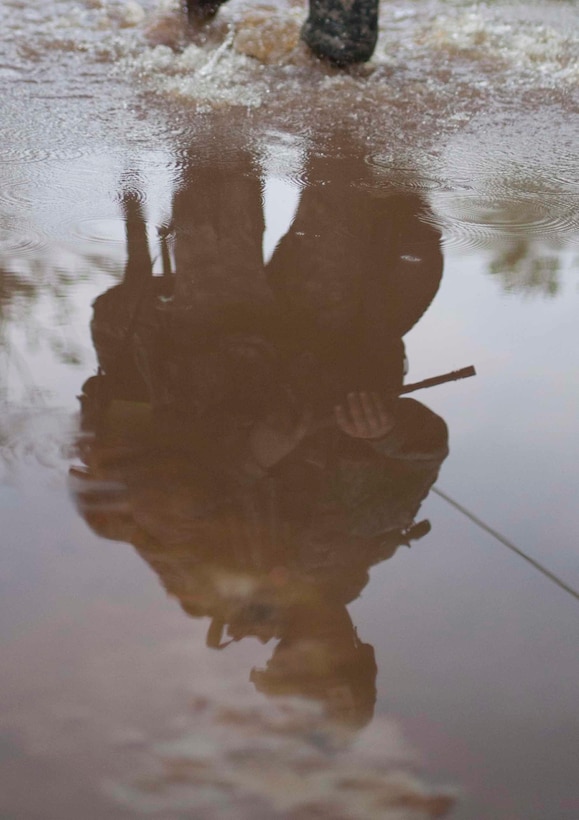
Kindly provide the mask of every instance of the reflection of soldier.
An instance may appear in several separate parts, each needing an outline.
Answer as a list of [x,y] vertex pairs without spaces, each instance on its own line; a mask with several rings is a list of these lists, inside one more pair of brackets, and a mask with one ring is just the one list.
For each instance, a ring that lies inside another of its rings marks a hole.
[[125,197],[129,256],[124,282],[96,300],[92,328],[102,373],[85,384],[84,415],[97,431],[81,452],[86,468],[71,471],[79,510],[97,534],[131,542],[190,615],[211,617],[208,644],[217,648],[248,635],[279,641],[266,668],[251,673],[255,686],[267,693],[300,693],[322,701],[332,716],[358,726],[371,716],[375,695],[373,650],[357,638],[346,608],[368,582],[368,569],[425,530],[413,521],[448,451],[445,422],[417,401],[397,398],[403,378],[403,335],[426,309],[440,282],[441,260],[437,234],[419,221],[419,200],[401,195],[380,201],[345,184],[317,185],[305,192],[292,228],[264,273],[261,257],[262,219],[255,176],[243,156],[235,170],[198,168],[175,198],[173,223],[176,272],[153,278],[140,208],[134,197]]
[[[196,462],[174,449],[178,442],[160,450],[158,439],[137,440],[134,410],[111,407],[111,418],[85,457],[88,470],[73,471],[77,504],[86,521],[99,535],[131,542],[188,614],[211,619],[207,645],[218,648],[248,636],[279,641],[265,669],[252,671],[251,679],[259,690],[271,695],[298,694],[321,701],[330,717],[350,726],[364,725],[374,712],[376,667],[372,648],[359,640],[345,607],[365,586],[371,566],[392,556],[398,547],[413,536],[412,520],[446,453],[445,423],[418,403],[407,399],[392,433],[381,441],[347,439],[340,430],[324,430],[304,437],[294,450],[269,468],[256,472],[254,456],[212,461],[205,450]],[[274,450],[269,441],[263,452],[271,454]]]
[[124,283],[96,300],[92,329],[99,360],[117,394],[151,401],[156,410],[182,414],[189,421],[213,415],[218,405],[236,405],[254,415],[278,394],[280,382],[289,385],[298,402],[326,414],[352,390],[396,393],[402,384],[404,355],[401,339],[432,301],[443,271],[438,233],[419,218],[425,204],[417,197],[399,194],[380,199],[342,179],[340,163],[328,170],[326,160],[309,164],[310,185],[304,193],[294,223],[264,272],[261,251],[263,228],[260,185],[249,157],[240,151],[222,165],[198,165],[191,170],[175,197],[172,227],[176,272],[161,278],[153,277],[139,204],[125,197],[130,254]]
[[[111,394],[118,398],[151,402],[156,412],[183,416],[186,422],[209,416],[217,407],[232,402],[252,404],[273,379],[272,362],[275,357],[268,339],[272,322],[272,297],[266,283],[261,256],[263,224],[260,202],[260,186],[249,160],[243,155],[233,169],[217,169],[200,165],[176,195],[174,209],[176,273],[166,269],[164,277],[153,277],[143,217],[138,200],[128,192],[123,199],[127,227],[128,257],[123,283],[96,299],[91,332],[101,368],[106,376]],[[168,260],[168,248],[165,242],[163,257]]]
[[399,391],[403,379],[404,353],[402,338],[418,320],[431,302],[439,286],[442,273],[442,258],[439,233],[421,219],[426,204],[417,196],[399,193],[380,198],[343,176],[339,160],[322,158],[309,162],[308,182],[290,230],[279,244],[268,266],[268,280],[282,309],[279,344],[291,361],[292,379],[307,396],[333,404],[351,390]]
[[[413,536],[412,521],[446,453],[446,430],[443,421],[418,403],[406,399],[392,432],[381,441],[348,438],[338,429],[325,429],[303,437],[294,450],[267,469],[255,466],[255,455],[241,446],[238,459],[202,454],[176,452],[177,440],[164,447],[142,427],[143,440],[137,437],[138,413],[133,407],[111,406],[110,419],[85,457],[88,469],[72,472],[77,504],[82,514],[97,534],[130,542],[158,574],[167,591],[177,598],[188,615],[211,618],[207,644],[218,648],[248,636],[279,641],[265,669],[252,671],[251,680],[266,694],[300,694],[322,702],[330,716],[352,726],[363,725],[373,714],[376,669],[372,649],[358,638],[345,607],[366,586],[370,566],[388,558]],[[263,452],[271,454],[275,448],[268,442]]]

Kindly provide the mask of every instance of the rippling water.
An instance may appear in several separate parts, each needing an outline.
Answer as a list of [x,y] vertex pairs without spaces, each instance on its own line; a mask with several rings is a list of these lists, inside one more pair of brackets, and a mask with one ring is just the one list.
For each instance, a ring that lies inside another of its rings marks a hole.
[[[369,64],[342,71],[322,66],[298,42],[304,7],[295,1],[265,4],[231,0],[203,31],[188,30],[176,2],[6,0],[2,7],[0,193],[0,504],[2,526],[0,815],[8,820],[84,818],[420,818],[447,816],[463,820],[574,820],[577,816],[577,631],[579,575],[576,502],[579,383],[576,374],[579,229],[577,10],[571,1],[471,3],[435,0],[383,4],[377,53]],[[393,399],[401,386],[473,364],[478,375],[415,393],[419,405]],[[378,391],[387,405],[366,407],[358,393]],[[377,445],[362,439],[378,426]]]

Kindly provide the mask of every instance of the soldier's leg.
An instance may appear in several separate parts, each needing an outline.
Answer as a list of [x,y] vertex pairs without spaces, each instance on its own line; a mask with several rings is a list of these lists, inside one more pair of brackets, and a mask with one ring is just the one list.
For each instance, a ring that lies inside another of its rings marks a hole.
[[374,52],[378,33],[378,0],[310,0],[308,17],[302,29],[301,37],[317,56],[339,66],[368,61]]
[[189,22],[193,24],[209,20],[214,17],[220,6],[227,0],[184,0]]

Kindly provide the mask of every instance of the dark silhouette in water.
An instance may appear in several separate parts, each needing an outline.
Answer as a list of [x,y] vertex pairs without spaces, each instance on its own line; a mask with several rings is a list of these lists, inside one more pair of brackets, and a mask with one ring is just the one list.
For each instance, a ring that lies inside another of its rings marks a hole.
[[346,608],[367,583],[369,569],[428,531],[429,523],[414,521],[447,453],[447,428],[442,419],[416,400],[397,398],[405,375],[402,337],[429,306],[443,273],[439,235],[420,218],[425,203],[401,192],[381,200],[332,174],[328,183],[326,161],[310,162],[309,181],[291,228],[265,270],[261,253],[263,227],[259,180],[245,153],[236,164],[195,166],[175,196],[171,229],[175,272],[170,271],[166,244],[164,276],[153,276],[140,200],[129,192],[123,196],[129,254],[123,282],[95,300],[92,330],[101,372],[85,384],[82,400],[84,424],[93,434],[81,440],[80,451],[85,467],[71,470],[71,482],[81,515],[99,536],[131,542],[190,616],[211,618],[207,645],[218,649],[249,635],[278,642],[265,669],[252,671],[251,681],[266,694],[302,694],[324,703],[330,717],[355,727],[365,724],[374,712],[376,667],[372,648],[359,640]]

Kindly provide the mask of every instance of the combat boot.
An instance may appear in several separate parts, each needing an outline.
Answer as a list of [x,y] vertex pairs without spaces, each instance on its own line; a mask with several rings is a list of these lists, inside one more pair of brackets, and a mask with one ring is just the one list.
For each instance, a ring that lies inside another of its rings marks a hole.
[[220,6],[227,0],[185,0],[188,19],[192,25],[212,19],[216,14]]
[[318,57],[339,66],[368,61],[374,52],[378,34],[378,0],[310,0],[308,17],[302,28],[301,38]]

